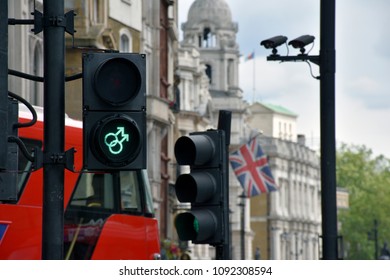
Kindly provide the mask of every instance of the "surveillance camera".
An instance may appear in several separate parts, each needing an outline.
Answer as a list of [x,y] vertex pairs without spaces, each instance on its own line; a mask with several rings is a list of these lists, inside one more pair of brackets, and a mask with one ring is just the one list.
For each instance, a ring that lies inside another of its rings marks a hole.
[[310,35],[304,35],[290,41],[288,44],[293,46],[294,48],[298,48],[302,49],[303,48],[307,45],[313,43],[315,37]]
[[270,49],[270,48],[274,49],[283,44],[287,41],[287,37],[283,36],[276,36],[262,41],[260,44],[261,45],[265,47],[266,49]]

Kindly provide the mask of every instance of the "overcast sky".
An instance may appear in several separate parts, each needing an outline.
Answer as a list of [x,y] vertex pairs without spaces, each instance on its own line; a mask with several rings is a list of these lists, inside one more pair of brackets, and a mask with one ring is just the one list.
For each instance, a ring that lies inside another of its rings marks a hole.
[[[336,137],[338,143],[364,145],[373,150],[374,155],[383,154],[390,159],[390,55],[389,48],[390,0],[336,0]],[[240,85],[248,102],[259,101],[282,106],[298,114],[298,134],[305,134],[310,145],[310,137],[319,140],[320,136],[319,103],[319,81],[312,77],[307,63],[289,63],[267,62],[265,57],[271,53],[259,45],[260,41],[276,35],[285,35],[291,40],[301,35],[309,34],[316,37],[314,47],[309,54],[318,56],[320,40],[320,0],[226,0],[231,9],[233,20],[238,23],[239,29],[237,39],[243,57],[240,64]],[[182,23],[186,21],[189,8],[195,0],[179,0],[179,29]],[[244,61],[244,57],[251,53],[255,50],[255,60]],[[281,55],[287,54],[287,47],[283,46],[278,49]],[[312,69],[314,75],[319,75],[319,67],[313,64]],[[295,54],[296,50],[290,48],[289,55]]]

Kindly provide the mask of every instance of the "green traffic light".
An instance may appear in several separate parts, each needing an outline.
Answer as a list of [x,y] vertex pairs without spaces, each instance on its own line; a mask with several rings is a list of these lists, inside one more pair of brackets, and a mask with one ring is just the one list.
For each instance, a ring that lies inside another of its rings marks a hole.
[[186,213],[181,213],[176,216],[175,221],[175,225],[180,240],[196,240],[198,232],[199,232],[199,223],[195,216],[193,215],[189,212],[184,212]]
[[[113,167],[116,166],[120,167],[130,163],[138,156],[143,144],[140,131],[137,125],[137,121],[140,118],[135,118],[135,120],[124,114],[112,114],[100,120],[95,127],[92,127],[93,133],[92,131],[90,141],[91,145],[91,150],[96,157],[100,162]],[[141,114],[138,115],[142,118]]]
[[[183,241],[191,241],[196,244],[215,244],[220,243],[221,241],[220,233],[218,227],[218,222],[214,213],[220,212],[221,210],[218,205],[213,207],[215,207],[212,212],[208,209],[194,209],[188,212],[179,213],[176,217],[174,222],[178,235],[179,239]],[[216,241],[214,243],[214,237]]]
[[199,223],[198,219],[195,218],[197,217],[194,217],[193,226],[196,233],[197,235],[199,232]]
[[110,153],[114,155],[118,155],[119,154],[124,150],[123,146],[123,142],[125,141],[129,142],[129,134],[125,134],[125,128],[123,127],[117,127],[117,132],[111,132],[107,133],[104,137],[104,142],[108,148]]

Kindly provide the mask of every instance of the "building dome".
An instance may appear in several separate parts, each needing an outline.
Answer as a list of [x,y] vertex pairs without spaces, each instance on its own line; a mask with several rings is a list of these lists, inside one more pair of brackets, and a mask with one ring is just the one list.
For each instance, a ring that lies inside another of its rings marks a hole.
[[188,19],[186,25],[188,27],[192,27],[196,26],[200,24],[212,23],[216,26],[220,27],[231,28],[233,23],[231,11],[227,3],[223,0],[196,0],[191,6],[188,13]]

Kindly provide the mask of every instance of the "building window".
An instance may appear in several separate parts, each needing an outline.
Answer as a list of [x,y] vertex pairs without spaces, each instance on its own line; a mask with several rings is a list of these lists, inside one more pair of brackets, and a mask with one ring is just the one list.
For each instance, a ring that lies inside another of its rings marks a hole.
[[120,52],[131,52],[132,50],[132,40],[131,33],[126,29],[121,29],[120,32],[120,37],[119,48]]
[[279,122],[279,138],[282,139],[283,137],[282,128],[282,124],[283,123]]
[[233,59],[229,59],[228,62],[228,73],[227,82],[229,86],[235,86],[235,72],[234,61]]
[[[43,54],[42,47],[40,43],[36,43],[33,54],[32,63],[32,72],[34,76],[38,76],[42,77],[43,75]],[[43,104],[43,87],[42,83],[38,82],[32,82],[32,84],[30,96],[30,101],[33,105],[42,106]]]
[[203,30],[203,42],[202,47],[207,48],[211,48],[216,46],[216,38],[215,34],[212,33],[210,27],[209,29],[208,27]]
[[104,0],[93,0],[92,5],[92,17],[93,23],[103,23],[103,16],[104,18],[103,12],[103,8]]
[[129,39],[126,35],[122,34],[120,38],[120,52],[128,52],[129,50]]
[[209,79],[209,82],[211,85],[212,81],[212,69],[211,65],[207,64],[206,65],[206,75],[207,75]]

